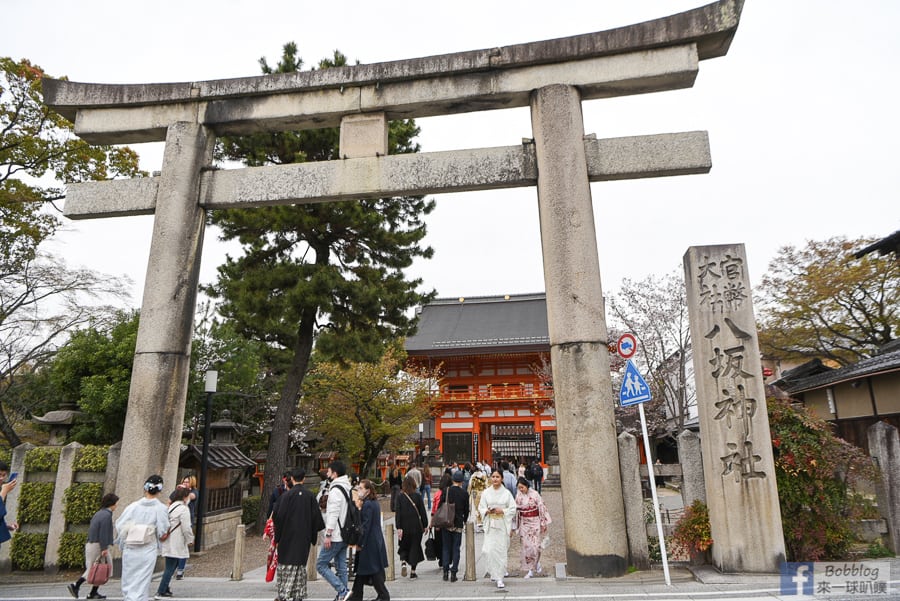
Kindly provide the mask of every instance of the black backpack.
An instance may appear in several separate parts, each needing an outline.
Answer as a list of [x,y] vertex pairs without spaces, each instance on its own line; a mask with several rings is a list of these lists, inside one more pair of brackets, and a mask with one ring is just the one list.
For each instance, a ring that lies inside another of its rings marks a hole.
[[532,465],[528,465],[530,466],[527,466],[524,473],[524,477],[528,480],[534,480],[535,478],[534,473],[534,469]]
[[350,546],[360,545],[362,532],[360,512],[355,503],[351,500],[350,496],[343,486],[336,485],[332,487],[341,491],[347,501],[347,510],[345,516],[344,524],[338,521],[341,537],[346,544]]

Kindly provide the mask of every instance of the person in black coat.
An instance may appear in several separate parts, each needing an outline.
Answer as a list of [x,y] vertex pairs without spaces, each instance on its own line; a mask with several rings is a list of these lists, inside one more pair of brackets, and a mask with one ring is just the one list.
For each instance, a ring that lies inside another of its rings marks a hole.
[[318,532],[326,527],[314,493],[302,486],[305,475],[304,468],[296,468],[291,475],[293,486],[278,498],[273,511],[274,539],[277,546],[278,560],[276,575],[278,599],[304,599],[307,595],[306,567],[311,545],[316,543]]
[[381,527],[381,510],[374,484],[369,479],[364,479],[359,483],[358,492],[358,503],[361,503],[361,536],[360,543],[357,548],[356,558],[355,577],[351,594],[346,601],[363,601],[363,589],[366,584],[373,586],[377,594],[375,601],[389,601],[390,595],[385,585],[385,570],[388,566],[388,559],[383,535]]
[[464,475],[461,470],[454,473],[452,477],[453,485],[447,488],[441,499],[441,504],[446,502],[453,503],[455,508],[454,527],[443,529],[442,554],[443,580],[454,582],[458,580],[457,575],[460,557],[460,549],[463,529],[469,516],[469,497],[463,487]]
[[406,577],[408,566],[410,570],[409,577],[412,579],[417,578],[416,566],[425,559],[422,547],[422,539],[424,531],[428,524],[426,510],[420,494],[413,477],[407,476],[403,481],[401,492],[398,497],[395,518],[399,541],[398,546],[398,551],[401,561],[401,576]]

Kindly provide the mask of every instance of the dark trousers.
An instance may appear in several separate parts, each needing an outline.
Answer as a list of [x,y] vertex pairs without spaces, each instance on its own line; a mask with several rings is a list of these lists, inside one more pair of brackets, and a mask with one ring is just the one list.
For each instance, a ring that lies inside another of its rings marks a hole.
[[455,574],[458,570],[460,557],[460,551],[462,536],[462,531],[459,532],[443,529],[442,554],[442,565],[444,572],[450,571]]
[[165,566],[163,574],[160,580],[157,592],[159,594],[164,592],[169,589],[171,579],[175,572],[180,558],[170,557],[165,557]]
[[385,585],[385,575],[383,570],[371,575],[358,576],[354,579],[351,596],[351,599],[363,599],[363,593],[364,585],[369,584],[375,589],[377,595],[377,599],[387,601],[390,599],[390,595]]

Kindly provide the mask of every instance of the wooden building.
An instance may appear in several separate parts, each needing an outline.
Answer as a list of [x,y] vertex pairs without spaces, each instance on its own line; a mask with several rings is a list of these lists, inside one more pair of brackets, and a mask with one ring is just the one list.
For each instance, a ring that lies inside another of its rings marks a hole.
[[433,367],[442,365],[442,373],[434,416],[434,437],[438,442],[445,463],[477,460],[487,462],[511,458],[521,461],[537,458],[545,465],[558,463],[556,444],[556,423],[551,388],[543,384],[535,369],[545,359],[549,365],[549,342],[545,294],[540,293],[489,297],[438,299],[420,309],[418,332],[406,341],[409,362]]

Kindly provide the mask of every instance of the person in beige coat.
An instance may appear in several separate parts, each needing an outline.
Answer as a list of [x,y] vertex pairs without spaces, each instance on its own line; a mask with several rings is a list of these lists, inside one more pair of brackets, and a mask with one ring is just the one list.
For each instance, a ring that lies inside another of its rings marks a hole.
[[190,489],[182,488],[177,488],[171,496],[172,502],[168,508],[169,524],[168,536],[162,542],[161,554],[165,557],[165,568],[159,584],[155,599],[174,597],[169,587],[171,580],[177,569],[180,559],[189,557],[190,553],[189,547],[194,543],[194,535],[191,525],[191,516],[187,503]]

